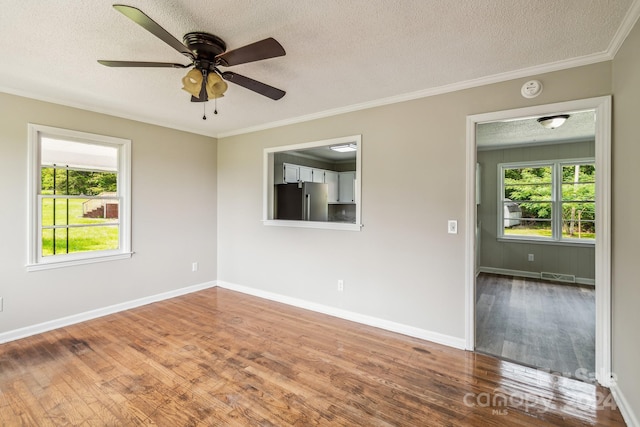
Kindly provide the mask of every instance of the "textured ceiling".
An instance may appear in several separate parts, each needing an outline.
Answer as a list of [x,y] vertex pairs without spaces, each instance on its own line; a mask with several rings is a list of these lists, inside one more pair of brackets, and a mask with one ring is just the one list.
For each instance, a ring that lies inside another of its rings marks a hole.
[[592,140],[595,138],[595,114],[593,110],[578,112],[572,112],[566,122],[561,126],[555,129],[549,129],[545,128],[537,122],[538,117],[515,120],[491,122],[478,124],[476,131],[476,142],[479,149],[483,150],[508,147],[525,144],[534,145]]
[[101,0],[1,0],[0,29],[0,91],[46,100],[212,136],[230,134],[392,100],[497,76],[521,77],[530,72],[608,59],[638,16],[638,0],[295,0],[174,0],[125,0],[126,4],[140,8],[179,40],[189,31],[206,31],[220,36],[230,50],[272,36],[284,46],[287,56],[226,68],[287,91],[286,97],[276,102],[231,83],[225,97],[218,101],[218,115],[214,117],[212,101],[206,104],[208,120],[202,121],[203,104],[189,102],[190,96],[180,89],[185,69],[107,68],[95,62],[99,59],[176,62],[187,63],[184,57],[112,8],[112,2]]

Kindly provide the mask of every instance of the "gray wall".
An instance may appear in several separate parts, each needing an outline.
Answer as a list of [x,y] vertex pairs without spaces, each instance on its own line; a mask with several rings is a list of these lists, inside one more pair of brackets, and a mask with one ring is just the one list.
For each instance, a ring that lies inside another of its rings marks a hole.
[[[0,93],[0,219],[0,294],[4,299],[4,309],[0,314],[0,333],[17,329],[108,306],[215,280],[217,275],[216,262],[217,239],[216,234],[216,157],[217,143],[215,139],[95,113]],[[26,273],[25,266],[27,259],[27,126],[28,122],[124,138],[132,139],[132,246],[135,253],[130,259]],[[191,272],[191,261],[199,261],[199,272]]]
[[[538,273],[543,272],[570,274],[582,279],[595,279],[595,250],[593,246],[587,247],[567,246],[520,242],[501,242],[497,240],[498,174],[498,164],[508,162],[566,159],[574,159],[586,157],[595,158],[595,145],[593,141],[580,142],[482,151],[478,151],[477,160],[481,167],[481,202],[478,208],[478,218],[481,224],[480,251],[480,267],[485,267]],[[528,254],[534,254],[534,262],[528,262]]]
[[637,217],[640,210],[638,167],[640,156],[640,134],[638,130],[640,111],[640,23],[636,23],[635,27],[624,43],[613,61],[613,81],[614,103],[612,176],[613,184],[613,215],[612,262],[613,302],[612,312],[613,318],[613,370],[617,374],[619,386],[628,400],[636,415],[640,419],[640,364],[637,359],[640,354],[640,341],[637,328],[640,324],[640,280],[637,268],[638,262],[638,245],[640,241],[640,222]]
[[[611,94],[611,63],[599,64],[536,76],[543,81],[546,90],[536,99],[524,99],[519,92],[526,78],[365,110],[288,126],[220,139],[218,157],[219,280],[384,319],[460,339],[464,338],[465,301],[464,254],[466,115]],[[263,226],[262,221],[262,161],[264,148],[339,137],[362,133],[362,232],[352,232]],[[459,235],[447,234],[447,219],[459,220]],[[337,279],[344,279],[344,293],[337,292]]]

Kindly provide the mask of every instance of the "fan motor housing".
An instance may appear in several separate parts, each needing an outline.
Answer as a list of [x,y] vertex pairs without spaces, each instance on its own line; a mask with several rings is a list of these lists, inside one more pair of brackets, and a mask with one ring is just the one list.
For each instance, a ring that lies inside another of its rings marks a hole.
[[220,54],[224,53],[226,50],[226,43],[220,38],[212,34],[201,32],[192,32],[184,35],[183,39],[184,43],[190,50],[194,52],[197,58],[201,60],[205,60],[215,62],[215,57]]

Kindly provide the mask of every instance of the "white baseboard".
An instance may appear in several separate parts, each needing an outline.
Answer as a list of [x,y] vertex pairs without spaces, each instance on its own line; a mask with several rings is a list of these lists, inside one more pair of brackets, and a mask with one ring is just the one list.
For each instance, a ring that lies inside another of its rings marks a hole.
[[219,287],[239,292],[277,302],[347,320],[421,339],[463,350],[465,349],[465,342],[464,338],[459,338],[398,323],[342,309],[270,292],[245,286],[222,281],[217,282]]
[[6,332],[0,334],[0,344],[19,339],[115,313],[209,288],[216,286],[297,307],[394,332],[448,346],[459,349],[465,349],[465,339],[451,336],[386,320],[304,300],[244,286],[221,281],[212,281],[117,304],[57,319]]
[[216,281],[211,281],[166,292],[101,308],[69,316],[2,333],[0,333],[0,344],[34,335],[78,323],[141,306],[198,291],[216,286]]
[[[490,267],[481,266],[478,269],[477,273],[483,273],[503,275],[528,278],[541,279],[540,272],[534,272]],[[577,284],[589,286],[595,286],[595,279],[575,277],[575,283]]]
[[610,386],[610,390],[627,426],[630,427],[640,427],[640,424],[638,418],[624,395],[614,380],[611,380]]

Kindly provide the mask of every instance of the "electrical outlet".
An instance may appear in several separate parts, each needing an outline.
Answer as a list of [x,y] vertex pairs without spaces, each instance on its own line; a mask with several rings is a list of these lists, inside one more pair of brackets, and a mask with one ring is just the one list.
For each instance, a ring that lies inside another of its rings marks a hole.
[[192,265],[192,272],[194,272],[198,271],[198,262],[193,262]]
[[339,292],[343,292],[344,290],[344,280],[338,280],[338,290]]
[[534,260],[534,254],[528,254],[528,260],[529,262],[533,262]]
[[451,234],[457,234],[457,221],[455,220],[449,220],[448,223],[448,233]]

